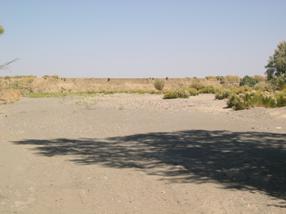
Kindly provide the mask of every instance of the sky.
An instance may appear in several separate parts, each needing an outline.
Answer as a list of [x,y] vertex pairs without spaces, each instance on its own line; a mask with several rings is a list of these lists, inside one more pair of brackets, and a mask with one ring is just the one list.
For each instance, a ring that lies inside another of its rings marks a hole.
[[0,0],[0,24],[4,26],[5,32],[0,38],[0,64],[15,58],[20,59],[5,70],[0,70],[0,75],[57,75],[69,77],[176,77],[218,75],[246,75],[263,74],[265,65],[272,54],[278,42],[286,40],[286,0],[280,0],[169,0],[47,0]]

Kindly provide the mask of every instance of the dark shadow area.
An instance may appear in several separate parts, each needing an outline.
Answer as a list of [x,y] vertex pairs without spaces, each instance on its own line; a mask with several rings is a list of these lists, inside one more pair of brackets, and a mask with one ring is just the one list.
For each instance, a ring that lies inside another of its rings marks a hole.
[[39,140],[31,139],[15,142],[17,144],[35,145],[35,149],[39,154],[47,156],[70,155],[71,160],[77,164],[98,164],[110,167],[119,168],[134,168],[144,171],[149,174],[161,175],[163,179],[168,179],[172,182],[196,182],[200,183],[209,182],[217,182],[221,184],[226,188],[242,189],[250,191],[257,190],[264,192],[279,199],[286,199],[286,134],[254,132],[238,132],[218,131],[191,130],[185,131],[159,133],[150,133],[116,137],[101,139],[57,139]]

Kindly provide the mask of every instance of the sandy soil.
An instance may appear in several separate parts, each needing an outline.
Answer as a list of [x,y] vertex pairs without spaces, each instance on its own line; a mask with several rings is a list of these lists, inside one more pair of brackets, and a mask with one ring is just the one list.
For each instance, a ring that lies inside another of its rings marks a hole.
[[210,95],[202,95],[188,99],[164,100],[158,95],[127,95],[121,94],[107,96],[24,99],[14,104],[0,106],[0,213],[42,214],[133,213],[269,213],[286,213],[286,207],[286,109],[269,109],[259,108],[235,112],[225,108],[225,101],[217,101]]

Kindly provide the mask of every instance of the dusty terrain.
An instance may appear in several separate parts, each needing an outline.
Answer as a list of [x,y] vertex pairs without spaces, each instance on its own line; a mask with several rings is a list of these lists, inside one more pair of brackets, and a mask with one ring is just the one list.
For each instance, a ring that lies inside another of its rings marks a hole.
[[286,108],[270,109],[258,108],[236,112],[225,108],[225,102],[216,100],[210,95],[202,95],[187,99],[163,100],[160,95],[146,95],[116,94],[111,95],[88,97],[42,98],[37,99],[25,98],[16,103],[0,106],[0,213],[42,214],[135,213],[286,213],[286,207]]

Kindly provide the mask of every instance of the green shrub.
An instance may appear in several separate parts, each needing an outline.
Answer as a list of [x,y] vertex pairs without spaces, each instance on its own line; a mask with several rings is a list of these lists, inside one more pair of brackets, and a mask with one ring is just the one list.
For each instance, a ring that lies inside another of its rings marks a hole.
[[180,88],[181,89],[177,89],[173,91],[169,91],[165,93],[163,99],[168,99],[183,98],[188,98],[190,95],[188,91],[186,89]]
[[277,93],[275,97],[276,97],[277,103],[277,107],[281,107],[286,106],[286,93],[284,92],[281,92]]
[[245,86],[254,87],[258,82],[257,80],[249,76],[244,76],[240,81],[240,86]]
[[249,108],[244,101],[244,97],[240,95],[234,94],[232,95],[231,95],[227,103],[227,105],[229,108],[233,108],[235,110],[241,110]]
[[199,93],[197,89],[195,88],[191,88],[191,87],[187,89],[188,92],[190,96],[197,96]]
[[258,97],[257,94],[254,92],[248,92],[244,94],[241,94],[239,95],[242,99],[245,107],[246,109],[252,107],[256,106],[260,99],[259,95]]
[[238,95],[234,94],[229,98],[229,99],[227,103],[227,107],[230,108],[232,108],[236,110],[240,110],[243,109],[242,105],[242,101]]
[[200,89],[199,88],[199,93],[206,94],[214,94],[216,92],[216,88],[213,86],[206,86],[204,87]]
[[163,80],[157,79],[154,81],[154,85],[155,89],[160,90],[158,91],[162,91],[165,85],[165,81]]
[[247,92],[239,94],[234,94],[230,96],[228,101],[227,103],[228,107],[238,110],[247,109],[251,107],[263,107],[270,108],[281,107],[286,106],[286,93],[283,91],[273,93],[265,91],[264,92],[258,91],[253,91],[251,92]]
[[221,89],[223,90],[217,90],[215,94],[215,99],[216,99],[220,100],[225,99],[231,96],[233,93],[231,90],[225,89]]
[[269,95],[264,96],[266,95],[260,95],[260,96],[258,95],[256,99],[256,106],[260,106],[264,107],[271,108],[277,107],[277,101],[275,96],[271,95],[267,96]]

